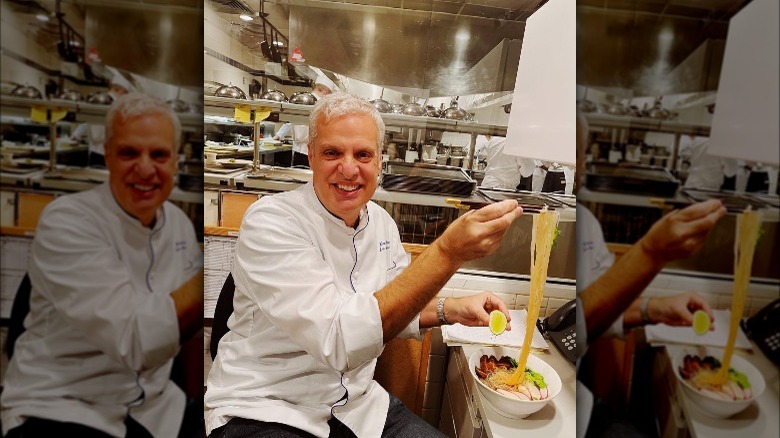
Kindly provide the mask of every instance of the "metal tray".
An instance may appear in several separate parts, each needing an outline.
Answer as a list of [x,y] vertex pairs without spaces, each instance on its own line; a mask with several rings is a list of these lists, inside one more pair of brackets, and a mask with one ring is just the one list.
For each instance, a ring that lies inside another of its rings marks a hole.
[[381,186],[386,190],[395,191],[467,197],[473,193],[476,187],[476,181],[472,180],[462,168],[430,164],[389,162],[382,176]]
[[688,197],[694,201],[705,201],[711,199],[719,199],[729,212],[739,212],[744,210],[749,206],[754,209],[766,208],[769,204],[755,197],[749,195],[728,191],[723,191],[725,192],[701,190],[686,189],[682,192]]
[[586,174],[587,178],[586,185],[589,189],[596,191],[617,192],[646,195],[673,197],[681,184],[665,167],[630,165],[620,165],[609,163],[595,163],[590,165]]
[[526,211],[535,211],[540,210],[545,206],[552,210],[559,208],[563,208],[568,207],[568,205],[542,193],[522,191],[515,191],[495,189],[484,189],[480,188],[477,193],[484,198],[492,202],[499,202],[508,199],[512,199],[517,200],[519,205]]

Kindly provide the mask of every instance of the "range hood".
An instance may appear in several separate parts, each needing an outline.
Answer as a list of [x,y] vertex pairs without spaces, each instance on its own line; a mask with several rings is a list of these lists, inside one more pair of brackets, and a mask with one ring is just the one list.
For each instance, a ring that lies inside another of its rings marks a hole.
[[[173,5],[155,5],[147,3],[135,3],[124,1],[105,4],[88,2],[86,6],[85,45],[87,49],[96,48],[104,64],[119,68],[160,82],[190,87],[202,87],[203,73],[202,43],[203,39],[203,12],[202,3],[198,0],[183,0]],[[120,28],[125,32],[116,32]]]
[[524,22],[437,12],[339,3],[322,2],[308,5],[290,5],[289,26],[290,49],[298,48],[307,64],[370,83],[397,89],[404,88],[425,90],[429,97],[459,95],[513,90],[525,24]]

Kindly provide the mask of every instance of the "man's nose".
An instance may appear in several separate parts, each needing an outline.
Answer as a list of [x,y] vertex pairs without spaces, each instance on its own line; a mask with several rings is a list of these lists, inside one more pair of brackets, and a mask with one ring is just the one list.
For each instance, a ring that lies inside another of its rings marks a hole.
[[350,179],[354,178],[358,173],[358,167],[356,161],[351,157],[348,156],[344,158],[339,166],[339,170],[345,178]]
[[135,170],[138,175],[143,178],[148,178],[152,177],[155,173],[155,166],[153,160],[147,155],[142,155],[137,162]]

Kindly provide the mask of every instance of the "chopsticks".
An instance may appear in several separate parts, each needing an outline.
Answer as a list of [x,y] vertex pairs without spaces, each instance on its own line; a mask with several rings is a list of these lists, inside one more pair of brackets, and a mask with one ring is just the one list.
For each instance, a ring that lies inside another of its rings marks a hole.
[[[685,208],[697,202],[704,202],[702,201],[695,201],[673,200],[652,197],[647,200],[652,204],[656,204],[659,208]],[[753,205],[749,204],[744,206],[723,203],[728,213],[740,214],[747,210],[755,208]]]
[[[452,205],[456,208],[463,210],[467,210],[478,209],[493,203],[491,202],[465,201],[453,198],[445,198],[445,203]],[[523,210],[524,213],[540,213],[544,207],[536,205],[519,203],[519,205]],[[547,210],[554,210],[556,207],[547,206]]]

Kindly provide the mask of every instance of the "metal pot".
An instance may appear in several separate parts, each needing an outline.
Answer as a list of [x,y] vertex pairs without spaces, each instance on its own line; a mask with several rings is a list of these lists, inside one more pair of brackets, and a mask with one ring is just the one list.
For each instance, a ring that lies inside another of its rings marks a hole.
[[290,97],[289,102],[294,104],[313,105],[316,103],[317,99],[315,95],[310,92],[297,92],[293,93]]
[[446,119],[459,120],[466,120],[468,117],[468,113],[464,109],[460,108],[456,105],[449,107],[451,108],[446,109],[442,115],[442,117]]
[[276,90],[270,89],[263,94],[260,98],[267,100],[271,100],[279,102],[284,102],[288,101],[287,96],[283,92]]
[[246,94],[242,90],[235,86],[230,85],[224,86],[217,89],[214,96],[221,97],[237,99],[246,99]]
[[83,95],[79,91],[71,89],[64,89],[56,98],[63,100],[67,100],[77,102],[83,101],[84,99]]
[[4,81],[0,82],[0,94],[5,95],[11,95],[16,88],[20,86],[20,84],[13,82],[7,81]]
[[379,99],[375,99],[370,101],[371,104],[381,113],[389,113],[393,112],[393,106],[388,102],[380,98]]
[[578,101],[578,107],[582,113],[593,113],[598,111],[598,107],[596,104],[589,100],[585,99]]
[[19,86],[14,89],[11,94],[20,97],[38,99],[42,99],[42,94],[37,88],[27,85]]
[[92,104],[109,105],[114,101],[113,97],[106,92],[94,92],[87,96],[87,102]]
[[392,112],[398,114],[402,114],[404,109],[404,104],[391,104],[392,110]]
[[402,114],[414,116],[424,116],[426,113],[426,109],[421,105],[415,102],[411,102],[403,106]]
[[619,102],[613,102],[613,103],[606,107],[606,113],[612,115],[625,115],[627,111],[626,110],[625,106],[623,105]]
[[174,112],[181,113],[190,112],[190,108],[189,104],[177,98],[172,100],[167,101],[167,102],[174,111]]
[[214,81],[204,81],[204,95],[214,96],[217,90],[220,88],[224,86],[224,84]]
[[669,119],[671,115],[671,112],[663,107],[661,102],[663,97],[659,97],[655,99],[655,100],[652,108],[647,111],[647,116],[654,119],[665,120]]
[[426,116],[431,117],[440,118],[442,114],[438,109],[431,105],[426,105],[425,108],[426,113],[425,114]]

